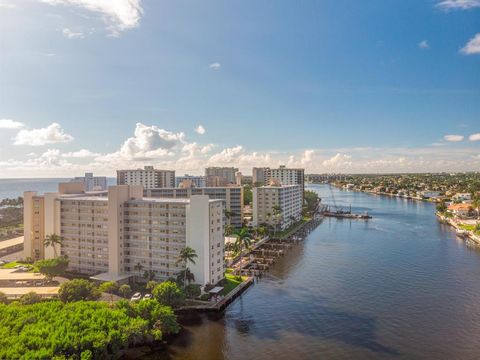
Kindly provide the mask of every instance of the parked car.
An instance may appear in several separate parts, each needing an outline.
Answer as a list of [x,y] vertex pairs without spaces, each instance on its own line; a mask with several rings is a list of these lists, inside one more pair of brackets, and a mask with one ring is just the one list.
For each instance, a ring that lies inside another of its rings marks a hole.
[[143,300],[152,299],[153,298],[152,294],[145,294],[143,298]]
[[131,301],[137,301],[141,299],[142,297],[141,293],[138,292],[136,293],[131,297]]

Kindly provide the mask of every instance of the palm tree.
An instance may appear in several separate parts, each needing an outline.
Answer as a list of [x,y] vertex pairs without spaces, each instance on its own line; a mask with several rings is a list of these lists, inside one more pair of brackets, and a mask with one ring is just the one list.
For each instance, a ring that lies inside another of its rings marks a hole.
[[236,244],[240,250],[240,265],[242,260],[243,254],[243,248],[248,249],[251,243],[251,237],[249,231],[245,228],[243,228],[236,234],[237,236]]
[[279,205],[275,205],[272,207],[274,218],[277,220],[275,221],[274,236],[275,236],[277,229],[277,227],[281,220],[282,214],[282,210]]
[[54,252],[54,257],[56,258],[57,256],[56,245],[62,245],[63,241],[63,238],[60,236],[56,234],[50,234],[52,235],[48,235],[44,240],[44,246],[46,247],[50,246],[53,248]]
[[195,265],[195,261],[194,259],[198,257],[195,251],[195,250],[190,247],[186,247],[181,250],[176,262],[176,265],[183,263],[185,264],[184,277],[184,290],[186,286],[187,275],[188,263],[190,262]]
[[229,226],[230,224],[231,218],[236,215],[236,213],[230,210],[225,210],[225,215],[228,221],[227,222]]
[[139,276],[141,276],[141,272],[144,267],[139,261],[134,267],[134,271],[135,270],[139,272]]

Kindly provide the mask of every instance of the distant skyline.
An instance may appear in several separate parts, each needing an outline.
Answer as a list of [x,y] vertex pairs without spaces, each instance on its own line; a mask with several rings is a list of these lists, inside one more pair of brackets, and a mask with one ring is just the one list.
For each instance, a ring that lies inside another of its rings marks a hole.
[[178,174],[202,174],[205,166],[235,166],[249,176],[252,166],[279,166],[305,167],[307,173],[339,172],[362,173],[480,171],[480,0],[326,1],[208,1],[106,0],[0,0],[0,178],[41,177],[70,177],[92,171],[97,175],[115,176],[115,169],[142,167],[146,165],[176,170]]

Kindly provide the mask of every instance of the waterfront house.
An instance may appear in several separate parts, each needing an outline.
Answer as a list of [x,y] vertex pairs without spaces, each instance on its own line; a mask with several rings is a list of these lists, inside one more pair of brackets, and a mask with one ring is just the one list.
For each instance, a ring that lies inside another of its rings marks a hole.
[[470,216],[472,212],[472,208],[470,204],[458,203],[460,204],[452,204],[447,207],[448,211],[452,213],[455,217],[460,218],[466,218]]

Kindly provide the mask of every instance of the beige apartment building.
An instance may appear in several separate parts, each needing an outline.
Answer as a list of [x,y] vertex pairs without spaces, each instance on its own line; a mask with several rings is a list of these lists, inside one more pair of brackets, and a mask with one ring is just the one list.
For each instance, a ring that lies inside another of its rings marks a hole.
[[153,271],[157,280],[164,280],[177,274],[184,268],[184,264],[175,265],[179,254],[185,246],[193,247],[198,256],[196,263],[188,265],[195,277],[195,282],[203,285],[216,283],[224,278],[224,246],[225,202],[221,200],[210,199],[207,195],[194,195],[186,199],[147,198],[143,196],[143,187],[137,186],[118,185],[109,187],[108,193],[88,194],[62,184],[58,193],[39,195],[33,192],[25,192],[25,256],[38,259],[55,257],[53,249],[44,247],[43,239],[50,234],[61,234],[64,243],[55,251],[69,257],[69,270],[83,274],[94,275],[96,279],[109,280],[118,280],[131,276],[142,276],[145,271]]
[[205,170],[205,177],[206,187],[224,187],[230,185],[236,185],[236,173],[238,172],[238,168],[230,167],[207,167]]
[[156,169],[152,166],[145,166],[144,169],[122,170],[117,170],[117,185],[142,185],[145,189],[164,188],[175,188],[175,170],[164,170]]
[[[271,226],[277,225],[279,230],[284,230],[302,218],[303,191],[301,185],[283,185],[281,186],[265,186],[253,188],[253,217],[252,222],[253,226],[259,226],[263,224],[267,224]],[[280,214],[276,215],[275,207],[280,207]]]
[[242,186],[220,187],[204,187],[202,188],[190,186],[185,188],[163,189],[149,189],[144,191],[144,196],[158,198],[190,198],[194,195],[208,195],[210,199],[224,200],[227,213],[226,224],[231,225],[236,228],[241,228],[243,224],[243,214],[244,204],[243,197],[244,195]]

